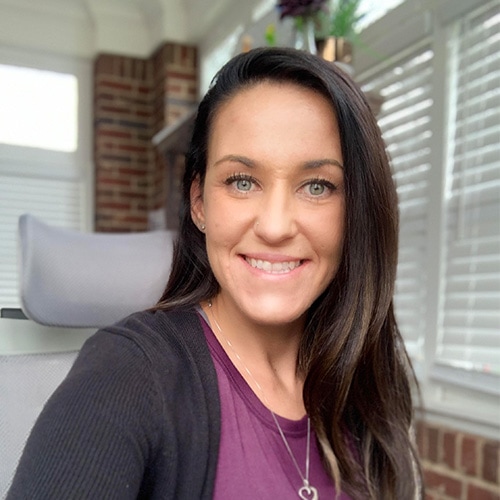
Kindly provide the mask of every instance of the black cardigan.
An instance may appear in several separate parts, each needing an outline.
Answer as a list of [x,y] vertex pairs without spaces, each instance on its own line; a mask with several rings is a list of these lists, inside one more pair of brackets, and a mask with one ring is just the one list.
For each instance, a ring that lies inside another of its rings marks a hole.
[[138,498],[187,500],[212,498],[220,437],[220,406],[216,374],[199,319],[194,310],[173,312],[143,312],[134,314],[113,326],[99,331],[86,342],[67,377],[46,404],[31,433],[6,499],[133,499]]

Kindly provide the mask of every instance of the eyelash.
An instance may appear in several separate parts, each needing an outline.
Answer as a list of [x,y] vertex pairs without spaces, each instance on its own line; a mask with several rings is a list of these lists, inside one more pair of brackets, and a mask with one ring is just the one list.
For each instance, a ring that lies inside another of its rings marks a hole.
[[[326,179],[317,177],[317,178],[310,179],[300,186],[303,187],[308,186],[316,184],[324,187],[332,192],[338,188],[334,184],[327,180]],[[225,179],[224,183],[229,186],[240,180],[245,180],[253,184],[257,182],[255,178],[247,174],[240,173],[236,173]]]
[[246,180],[253,183],[257,181],[251,176],[246,174],[240,173],[235,173],[226,179],[224,182],[226,185],[230,185],[237,181],[242,180]]
[[334,184],[327,180],[323,178],[315,178],[307,181],[303,186],[312,185],[316,184],[319,185],[323,186],[333,192],[338,188],[334,185]]

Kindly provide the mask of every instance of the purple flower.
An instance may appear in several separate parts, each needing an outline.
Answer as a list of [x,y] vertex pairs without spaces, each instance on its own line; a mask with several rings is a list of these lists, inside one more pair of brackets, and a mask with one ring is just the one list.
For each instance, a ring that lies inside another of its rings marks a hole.
[[325,9],[326,0],[279,0],[277,6],[280,13],[280,19],[287,17],[309,16]]

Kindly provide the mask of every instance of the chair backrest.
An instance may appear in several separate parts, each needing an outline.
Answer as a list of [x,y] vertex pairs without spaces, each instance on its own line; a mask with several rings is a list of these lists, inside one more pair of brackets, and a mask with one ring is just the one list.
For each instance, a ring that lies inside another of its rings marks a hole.
[[[48,398],[64,378],[72,365],[78,353],[79,346],[65,352],[11,354],[6,346],[6,339],[22,335],[16,323],[26,328],[27,324],[33,322],[25,320],[0,319],[0,498],[5,498],[27,438],[34,423]],[[13,332],[8,332],[11,327]],[[60,343],[60,348],[65,344]]]
[[5,497],[26,440],[33,425],[47,399],[67,374],[82,344],[97,328],[111,324],[131,313],[154,305],[163,292],[171,265],[173,232],[159,231],[144,233],[110,234],[82,233],[49,226],[31,215],[22,215],[19,221],[20,293],[23,310],[30,319],[0,318],[0,499]]
[[32,216],[25,214],[20,217],[19,224],[20,259],[20,291],[23,310],[30,319],[45,325],[75,327],[101,327],[111,324],[133,312],[150,307],[159,299],[167,282],[172,256],[173,232],[164,230],[151,232],[119,234],[113,233],[84,233],[49,226]]

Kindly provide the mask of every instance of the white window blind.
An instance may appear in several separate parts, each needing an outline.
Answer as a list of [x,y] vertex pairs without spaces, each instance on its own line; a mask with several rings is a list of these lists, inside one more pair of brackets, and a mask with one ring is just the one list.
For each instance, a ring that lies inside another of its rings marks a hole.
[[430,168],[430,110],[432,106],[432,87],[431,83],[433,54],[427,45],[409,51],[406,56],[387,64],[370,78],[361,82],[364,91],[380,93],[384,100],[378,120],[390,156],[398,193],[400,210],[399,261],[396,286],[395,307],[400,329],[412,357],[422,356],[422,346],[426,329],[425,291],[427,286],[426,265],[427,222],[428,212],[428,172]]
[[17,239],[17,226],[19,215],[28,212],[39,217],[46,223],[68,228],[78,229],[82,227],[81,213],[82,193],[82,187],[81,182],[74,180],[44,179],[19,176],[0,175],[0,308],[20,307],[18,292]]
[[496,2],[491,2],[465,17],[451,31],[449,43],[450,85],[447,186],[445,195],[444,268],[442,321],[437,342],[436,362],[457,367],[496,374],[500,374],[500,5]]
[[[83,230],[88,228],[91,196],[89,187],[92,176],[90,137],[91,81],[91,67],[88,62],[54,55],[45,55],[0,47],[0,87],[2,91],[0,129],[0,308],[19,308],[17,229],[19,215],[29,212],[40,218],[46,223],[72,229]],[[30,95],[25,100],[19,92],[19,87]]]

